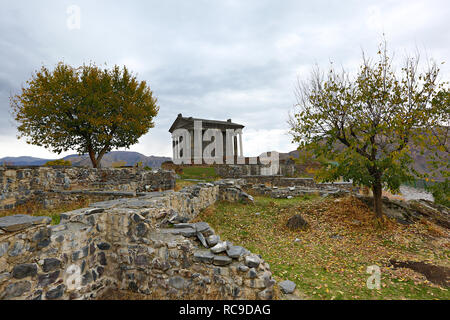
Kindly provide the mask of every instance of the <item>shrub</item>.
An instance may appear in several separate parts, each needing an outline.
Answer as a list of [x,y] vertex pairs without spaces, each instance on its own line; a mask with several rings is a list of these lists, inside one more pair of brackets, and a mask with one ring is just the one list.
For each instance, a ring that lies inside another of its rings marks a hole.
[[72,166],[72,165],[71,161],[62,159],[58,159],[60,160],[55,160],[49,161],[44,164],[44,166],[48,167],[53,166]]
[[434,202],[445,206],[450,207],[450,183],[449,179],[444,180],[446,181],[435,183],[434,185],[428,186],[427,185],[426,189],[431,192],[434,198]]
[[126,166],[127,162],[125,161],[119,161],[117,162],[113,162],[111,166],[114,168],[118,168],[121,167]]

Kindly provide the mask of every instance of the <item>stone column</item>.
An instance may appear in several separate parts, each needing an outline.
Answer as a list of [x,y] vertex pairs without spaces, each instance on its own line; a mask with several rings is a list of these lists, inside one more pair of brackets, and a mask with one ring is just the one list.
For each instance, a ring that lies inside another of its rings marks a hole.
[[235,133],[233,136],[234,147],[233,150],[233,157],[237,157],[238,153],[238,141],[237,136]]
[[177,134],[175,137],[175,157],[178,161],[179,157],[179,137]]
[[172,144],[173,158],[172,156],[174,162],[176,155],[176,149],[175,134],[172,134]]
[[226,154],[225,152],[226,158],[226,163],[229,164],[234,164],[234,152],[233,143],[234,135],[234,131],[230,129],[227,129],[226,132]]
[[239,156],[242,157],[243,157],[243,151],[242,136],[242,130],[240,129],[236,132],[238,132],[239,138]]

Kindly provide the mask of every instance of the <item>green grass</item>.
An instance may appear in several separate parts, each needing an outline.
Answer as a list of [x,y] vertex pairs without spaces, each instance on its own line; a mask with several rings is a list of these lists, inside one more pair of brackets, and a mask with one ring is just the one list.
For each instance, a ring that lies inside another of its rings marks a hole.
[[[433,263],[448,266],[449,253],[445,246],[432,245],[426,227],[418,223],[411,226],[404,226],[388,221],[385,227],[377,228],[372,219],[372,213],[353,203],[354,199],[337,202],[316,197],[301,197],[290,199],[274,199],[257,196],[254,204],[247,205],[236,203],[221,202],[203,211],[196,220],[208,222],[224,240],[230,240],[237,245],[241,245],[262,256],[270,265],[274,278],[278,281],[289,279],[295,282],[300,293],[311,299],[450,299],[448,288],[444,288],[428,283],[422,276],[407,269],[392,270],[388,268],[386,263],[389,258],[408,259],[420,261],[429,260]],[[378,265],[381,269],[381,290],[369,290],[365,284],[369,276],[365,271],[369,265]],[[308,222],[310,226],[306,231],[291,231],[285,227],[287,219],[296,213],[300,213]],[[448,244],[448,234],[435,238]],[[350,222],[356,218],[362,221],[362,225],[354,226]],[[340,240],[330,238],[334,234],[339,234],[344,238]]]
[[180,176],[181,179],[196,179],[208,181],[212,181],[216,180],[219,176],[217,175],[214,167],[207,167],[193,166],[191,167],[183,167],[183,172]]

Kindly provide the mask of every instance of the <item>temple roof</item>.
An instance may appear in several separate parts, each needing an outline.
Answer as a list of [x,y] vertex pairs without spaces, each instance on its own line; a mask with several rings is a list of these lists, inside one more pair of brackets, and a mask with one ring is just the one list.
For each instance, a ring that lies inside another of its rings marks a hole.
[[214,120],[203,119],[190,117],[184,117],[180,113],[168,131],[171,133],[177,129],[181,128],[188,129],[194,129],[194,121],[198,120],[202,122],[202,128],[215,128],[223,130],[228,129],[241,129],[245,127],[241,124],[233,123],[230,118],[226,121]]

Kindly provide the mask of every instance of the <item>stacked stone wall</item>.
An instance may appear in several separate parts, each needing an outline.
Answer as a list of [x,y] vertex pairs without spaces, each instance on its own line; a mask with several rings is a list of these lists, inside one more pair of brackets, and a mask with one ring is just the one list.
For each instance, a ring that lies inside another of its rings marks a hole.
[[[223,178],[238,178],[250,176],[256,176],[263,175],[264,171],[269,167],[269,165],[257,164],[237,164],[233,165],[225,164],[217,165],[217,163],[214,167],[218,175]],[[279,163],[277,175],[278,174],[281,176],[291,176],[295,174],[295,169],[293,165],[287,164]]]
[[270,268],[261,257],[227,241],[222,241],[207,223],[187,223],[203,209],[219,200],[252,201],[251,197],[231,183],[218,182],[213,184],[201,184],[185,188],[179,192],[169,191],[148,193],[140,197],[109,200],[93,204],[89,207],[61,214],[61,224],[51,226],[49,217],[34,217],[22,215],[0,218],[0,299],[95,299],[109,290],[120,290],[124,292],[136,292],[152,299],[272,299],[275,281],[271,277]]
[[[24,168],[4,167],[0,169],[0,209],[10,209],[26,203],[31,200],[40,201],[45,205],[45,199],[53,198],[54,202],[58,202],[56,198],[60,197],[62,202],[71,195],[74,197],[80,196],[83,191],[113,191],[128,192],[134,195],[138,192],[143,192],[173,189],[175,186],[175,176],[173,172],[161,170],[155,171],[149,171],[137,168],[104,168],[100,169],[75,167],[65,168],[54,168],[44,167]],[[105,196],[115,196],[110,194]],[[72,191],[72,193],[63,191]],[[98,193],[97,196],[103,196]]]

